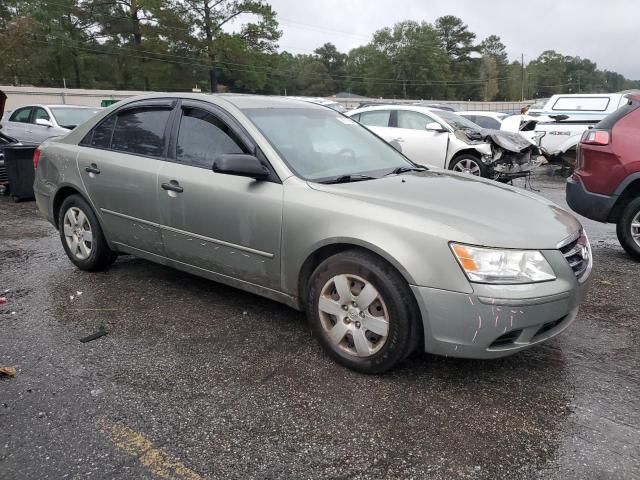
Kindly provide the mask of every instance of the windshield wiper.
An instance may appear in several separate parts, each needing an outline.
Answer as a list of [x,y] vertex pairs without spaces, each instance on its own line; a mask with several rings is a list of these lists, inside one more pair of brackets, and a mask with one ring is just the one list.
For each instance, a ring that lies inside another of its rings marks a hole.
[[423,166],[417,165],[409,167],[407,166],[398,167],[393,170],[384,176],[397,175],[404,173],[411,172],[427,171],[428,169],[429,168]]
[[378,178],[367,175],[361,174],[351,174],[349,175],[344,175],[332,178],[318,183],[327,184],[332,184],[347,183],[359,181],[372,180]]

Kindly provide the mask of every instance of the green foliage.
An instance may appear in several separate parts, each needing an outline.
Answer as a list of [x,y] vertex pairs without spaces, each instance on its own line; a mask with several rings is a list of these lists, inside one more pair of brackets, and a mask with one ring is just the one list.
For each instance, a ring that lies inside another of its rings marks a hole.
[[523,68],[518,61],[509,63],[506,47],[498,36],[492,35],[476,44],[476,36],[461,19],[450,15],[437,18],[433,24],[423,21],[404,21],[375,32],[370,42],[347,52],[340,52],[333,43],[326,42],[310,54],[298,55],[278,51],[277,43],[281,36],[276,13],[266,0],[1,0],[0,5],[0,83],[46,86],[143,90],[185,91],[197,86],[203,90],[322,96],[344,91],[371,97],[456,100],[518,100],[522,98],[546,97],[556,93],[609,92],[640,87],[640,81],[631,81],[616,72],[602,71],[590,60],[547,50]]

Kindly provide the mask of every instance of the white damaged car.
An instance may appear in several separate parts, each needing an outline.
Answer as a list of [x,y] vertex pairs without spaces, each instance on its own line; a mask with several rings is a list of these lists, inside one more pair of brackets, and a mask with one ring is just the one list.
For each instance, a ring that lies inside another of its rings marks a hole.
[[453,112],[412,105],[379,105],[349,111],[345,115],[359,122],[384,139],[416,163],[457,171],[492,179],[506,181],[527,175],[544,160],[539,157],[539,149],[534,143],[517,133],[486,129]]

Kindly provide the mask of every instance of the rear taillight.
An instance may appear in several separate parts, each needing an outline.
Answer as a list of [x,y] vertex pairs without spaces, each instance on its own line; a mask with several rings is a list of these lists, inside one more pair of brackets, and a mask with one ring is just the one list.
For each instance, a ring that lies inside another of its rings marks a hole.
[[40,159],[41,155],[41,151],[38,147],[34,152],[33,157],[33,161],[34,169],[37,169]]
[[596,130],[592,129],[584,132],[582,137],[581,142],[585,144],[598,145],[608,145],[610,141],[610,132],[606,130]]

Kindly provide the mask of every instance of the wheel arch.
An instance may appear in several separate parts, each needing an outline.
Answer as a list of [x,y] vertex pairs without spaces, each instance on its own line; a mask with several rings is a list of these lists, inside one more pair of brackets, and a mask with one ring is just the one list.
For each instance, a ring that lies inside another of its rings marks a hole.
[[82,197],[94,211],[99,222],[102,222],[99,216],[88,197],[79,189],[72,185],[67,184],[60,187],[53,196],[52,209],[53,218],[55,227],[59,230],[58,219],[60,209],[65,199],[72,195],[76,194]]
[[304,309],[308,292],[309,280],[315,268],[326,259],[336,254],[350,250],[358,250],[372,255],[382,260],[392,268],[406,281],[408,285],[415,284],[414,280],[407,270],[391,255],[383,250],[367,242],[355,239],[336,239],[326,241],[313,247],[302,263],[298,271],[297,280],[297,295],[300,308]]
[[617,223],[624,209],[629,202],[638,197],[640,197],[640,174],[636,174],[627,184],[622,186],[622,189],[607,219],[608,223]]
[[462,156],[467,155],[473,156],[475,158],[479,161],[482,161],[482,157],[480,152],[474,148],[465,148],[458,151],[452,156],[447,165],[447,169],[450,169],[452,165],[456,160]]

